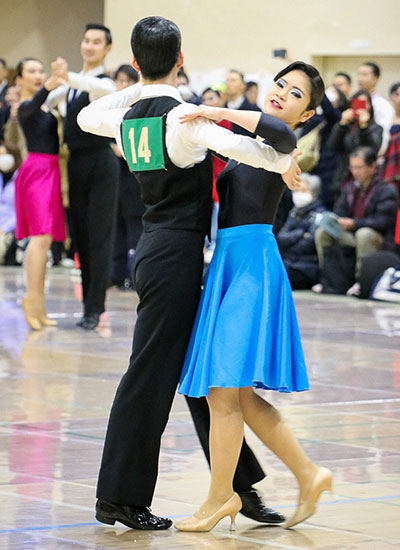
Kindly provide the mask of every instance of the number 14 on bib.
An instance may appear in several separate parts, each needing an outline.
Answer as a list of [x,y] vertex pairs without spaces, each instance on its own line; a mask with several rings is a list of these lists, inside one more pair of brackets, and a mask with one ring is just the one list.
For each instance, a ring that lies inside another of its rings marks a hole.
[[161,117],[150,117],[152,118],[130,119],[123,120],[121,130],[123,150],[129,168],[131,172],[165,169],[165,163],[163,143],[163,126]]

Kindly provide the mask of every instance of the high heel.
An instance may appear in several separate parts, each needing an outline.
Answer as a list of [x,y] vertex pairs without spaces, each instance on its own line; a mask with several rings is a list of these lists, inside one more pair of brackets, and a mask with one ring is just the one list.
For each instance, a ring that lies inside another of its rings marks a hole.
[[44,299],[42,299],[40,308],[39,319],[40,323],[44,326],[49,327],[54,327],[58,324],[56,320],[48,319]]
[[230,516],[231,520],[230,530],[232,531],[236,529],[235,522],[236,517],[242,506],[241,500],[237,493],[234,493],[231,498],[212,515],[208,517],[204,517],[203,512],[197,511],[193,516],[182,521],[174,524],[177,529],[181,531],[200,532],[207,532],[214,528],[219,522],[219,521],[225,517]]
[[42,326],[40,319],[40,304],[39,300],[35,299],[29,299],[25,297],[22,300],[22,306],[27,324],[34,330],[41,330]]
[[290,528],[307,519],[315,513],[319,498],[323,491],[329,491],[333,494],[332,484],[333,482],[333,474],[328,468],[320,467],[315,475],[307,496],[304,500],[299,500],[298,507],[293,515],[284,525],[285,528]]

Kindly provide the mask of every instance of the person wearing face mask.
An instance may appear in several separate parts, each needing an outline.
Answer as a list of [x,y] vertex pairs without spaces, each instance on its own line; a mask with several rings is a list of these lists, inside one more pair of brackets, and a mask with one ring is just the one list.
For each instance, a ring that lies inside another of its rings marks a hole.
[[183,67],[178,71],[178,76],[177,87],[181,95],[182,99],[186,102],[191,103],[197,105],[201,105],[201,99],[190,87],[189,83],[189,79]]
[[[230,161],[218,178],[217,187],[220,200],[219,227],[215,252],[207,274],[180,381],[179,393],[195,398],[206,396],[210,410],[211,426],[209,438],[211,458],[211,482],[207,499],[193,516],[175,524],[176,528],[183,531],[209,531],[224,517],[230,516],[232,524],[243,503],[233,487],[233,478],[242,442],[245,422],[267,447],[292,471],[299,485],[299,501],[297,509],[285,525],[290,528],[314,514],[321,491],[331,489],[333,475],[329,470],[315,465],[306,455],[279,411],[255,392],[254,387],[285,392],[308,390],[309,386],[291,290],[271,227],[285,187],[280,176]],[[245,116],[248,124],[241,123],[249,132],[254,132],[276,147],[291,151],[296,145],[294,129],[312,117],[324,94],[324,85],[317,69],[299,60],[287,66],[275,76],[273,84],[266,97],[265,114],[248,111],[239,111],[201,107],[198,112],[184,117],[185,122],[201,115],[214,121],[224,118],[236,123],[240,114]],[[276,120],[275,132],[265,126],[266,120]]]
[[317,226],[318,214],[326,210],[319,198],[321,183],[319,176],[303,173],[301,177],[303,183],[299,189],[292,192],[294,207],[290,212],[285,224],[277,235],[277,241],[292,289],[309,289],[318,282],[318,258],[313,237]]

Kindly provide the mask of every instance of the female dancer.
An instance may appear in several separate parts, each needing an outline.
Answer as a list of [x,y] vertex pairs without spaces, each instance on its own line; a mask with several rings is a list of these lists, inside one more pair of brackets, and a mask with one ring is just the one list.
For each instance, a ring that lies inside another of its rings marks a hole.
[[[207,396],[211,417],[210,440],[211,466],[211,483],[207,500],[192,517],[174,525],[181,531],[209,531],[224,517],[230,515],[232,523],[241,507],[240,498],[233,491],[232,482],[242,442],[245,421],[255,433],[292,471],[299,483],[299,502],[296,512],[285,526],[291,527],[313,514],[321,492],[332,487],[332,473],[325,468],[319,468],[308,459],[286,423],[275,408],[254,392],[253,387],[289,392],[305,390],[309,387],[290,285],[272,231],[272,225],[284,187],[281,176],[235,163],[230,161],[217,182],[220,201],[219,227],[216,250],[208,272],[181,379],[179,392],[192,397]],[[315,67],[296,61],[278,73],[266,98],[265,108],[266,114],[201,107],[198,112],[183,118],[182,123],[201,115],[212,120],[226,118],[265,138],[278,150],[283,143],[294,149],[296,140],[293,133],[281,120],[293,129],[312,117],[324,93],[323,81]],[[271,133],[271,118],[268,114],[276,117],[276,132]]]
[[30,237],[25,256],[25,267],[27,283],[27,291],[22,303],[27,323],[33,330],[39,330],[44,326],[55,326],[56,322],[47,318],[44,299],[44,290],[47,256],[52,240],[63,241],[65,237],[64,216],[60,188],[60,174],[58,162],[59,139],[57,129],[57,119],[49,112],[42,109],[49,92],[61,84],[55,74],[46,80],[42,62],[33,58],[25,58],[16,66],[17,83],[21,88],[21,104],[18,110],[18,118],[27,142],[28,155],[19,170],[15,185],[16,225],[16,239]]

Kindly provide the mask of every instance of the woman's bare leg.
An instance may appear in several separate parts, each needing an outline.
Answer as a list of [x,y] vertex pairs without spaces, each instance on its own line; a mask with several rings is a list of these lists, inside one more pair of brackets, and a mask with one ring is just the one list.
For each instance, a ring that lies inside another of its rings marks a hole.
[[31,237],[25,253],[25,263],[24,263],[27,280],[27,288],[26,299],[29,301],[44,297],[44,288],[47,259],[47,254],[52,242],[52,237],[49,235],[39,235]]

